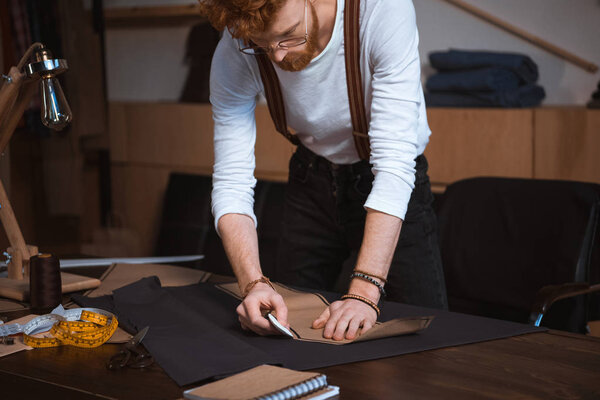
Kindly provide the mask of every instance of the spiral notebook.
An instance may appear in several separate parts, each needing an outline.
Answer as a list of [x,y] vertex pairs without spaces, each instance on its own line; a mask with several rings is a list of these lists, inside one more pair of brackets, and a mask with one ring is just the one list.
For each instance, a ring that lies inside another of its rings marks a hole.
[[263,400],[293,399],[312,400],[331,399],[339,394],[339,388],[327,384],[326,376],[322,374],[309,372],[302,372],[269,365],[263,365],[215,382],[210,383],[184,392],[184,398],[195,400],[248,400],[252,399]]

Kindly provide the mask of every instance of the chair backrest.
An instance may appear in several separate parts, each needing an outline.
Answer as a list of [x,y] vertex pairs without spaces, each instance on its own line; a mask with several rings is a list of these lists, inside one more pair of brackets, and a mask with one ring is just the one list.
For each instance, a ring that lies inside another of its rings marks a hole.
[[[572,282],[587,282],[596,283],[600,280],[598,220],[600,209],[600,185],[568,181],[496,178],[475,178],[456,182],[448,187],[437,207],[441,250],[451,310],[523,322],[527,321],[536,293],[542,286]],[[577,318],[570,324],[581,325],[587,311],[581,300],[576,300],[564,313]],[[557,328],[580,330],[573,326]]]
[[[171,173],[168,186],[164,199],[162,220],[155,251],[157,255],[205,254],[205,259],[197,266],[204,270],[224,275],[233,274],[221,241],[214,227],[214,221],[211,211],[211,200],[212,180],[209,176],[175,173]],[[274,276],[281,233],[281,225],[285,192],[285,183],[264,181],[258,181],[255,190],[255,212],[258,222],[259,251],[261,266],[266,276]]]
[[168,186],[163,199],[163,208],[158,237],[154,251],[157,256],[166,256],[190,254],[200,254],[204,253],[205,242],[212,228],[211,201],[212,180],[210,176],[206,176],[176,173],[172,173],[169,178]]

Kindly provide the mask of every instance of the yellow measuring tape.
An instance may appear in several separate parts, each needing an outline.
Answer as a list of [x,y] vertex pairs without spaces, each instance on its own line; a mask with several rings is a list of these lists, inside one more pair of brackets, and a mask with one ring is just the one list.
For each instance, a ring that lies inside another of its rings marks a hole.
[[115,331],[118,325],[118,321],[114,315],[108,316],[89,311],[83,310],[81,313],[80,321],[59,321],[54,324],[50,330],[51,338],[40,338],[32,336],[24,332],[23,335],[23,342],[27,345],[35,348],[54,347],[64,345],[70,345],[78,347],[89,348],[97,347],[106,342],[112,335]]
[[[86,348],[97,347],[109,340],[118,327],[117,318],[111,313],[100,309],[92,308],[65,309],[59,306],[49,314],[36,317],[24,325],[15,324],[0,325],[0,336],[8,336],[23,333],[23,343],[29,346],[37,348],[52,347],[67,345]],[[53,337],[37,337],[33,335],[43,332],[49,332]]]

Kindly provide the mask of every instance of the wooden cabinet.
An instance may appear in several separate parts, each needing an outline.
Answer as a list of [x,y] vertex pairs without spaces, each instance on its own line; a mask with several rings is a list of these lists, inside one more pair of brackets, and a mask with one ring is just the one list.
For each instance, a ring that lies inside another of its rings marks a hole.
[[533,176],[533,153],[534,136],[533,127],[534,111],[530,109],[465,109],[433,108],[428,110],[428,119],[432,134],[425,153],[430,165],[429,175],[432,183],[441,187],[458,180],[475,176],[507,176],[524,178]]
[[[494,176],[553,179],[567,179],[600,183],[600,110],[590,110],[580,107],[555,107],[530,109],[456,109],[434,108],[427,110],[432,134],[426,153],[429,160],[431,181],[437,191],[443,191],[445,186],[457,180],[477,176]],[[114,211],[123,226],[137,233],[141,241],[140,255],[151,255],[159,225],[163,197],[170,172],[184,172],[209,175],[212,171],[213,160],[212,119],[210,106],[201,104],[148,103],[110,103],[110,139],[112,166]],[[287,177],[288,161],[295,148],[276,132],[271,121],[266,105],[259,105],[257,109],[256,178],[285,182]]]
[[600,183],[600,110],[594,110],[577,107],[537,108],[534,117],[534,177],[545,179],[561,179]]
[[573,180],[600,183],[600,110],[593,110],[580,107],[550,107],[529,109],[452,109],[434,108],[427,111],[432,134],[426,153],[430,163],[430,179],[438,187],[442,187],[457,180],[475,176],[494,176]]

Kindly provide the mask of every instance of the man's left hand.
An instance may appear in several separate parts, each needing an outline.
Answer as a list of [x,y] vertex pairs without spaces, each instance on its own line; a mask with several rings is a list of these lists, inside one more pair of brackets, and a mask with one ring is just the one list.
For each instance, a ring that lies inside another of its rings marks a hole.
[[312,324],[312,329],[319,329],[324,327],[323,337],[329,339],[340,340],[347,339],[352,340],[368,331],[375,323],[377,319],[377,313],[368,305],[358,300],[352,299],[346,299],[333,302]]

